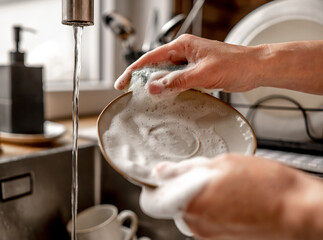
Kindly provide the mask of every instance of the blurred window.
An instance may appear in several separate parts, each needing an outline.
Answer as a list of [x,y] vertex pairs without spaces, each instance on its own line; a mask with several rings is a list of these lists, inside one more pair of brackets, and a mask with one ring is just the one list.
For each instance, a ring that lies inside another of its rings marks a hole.
[[[26,0],[22,1],[16,0],[0,0],[0,32],[1,36],[0,53],[0,65],[7,65],[9,62],[9,52],[15,48],[12,29],[14,25],[35,29],[35,34],[28,32],[22,33],[21,48],[26,54],[26,65],[40,65],[44,66],[44,82],[67,81],[71,81],[73,76],[74,60],[74,45],[73,28],[70,26],[62,25],[61,20],[61,0]],[[81,77],[82,81],[93,80],[97,80],[100,78],[99,51],[99,24],[89,27],[85,27],[83,31],[82,42],[82,73]],[[95,16],[99,19],[99,6],[95,7]]]

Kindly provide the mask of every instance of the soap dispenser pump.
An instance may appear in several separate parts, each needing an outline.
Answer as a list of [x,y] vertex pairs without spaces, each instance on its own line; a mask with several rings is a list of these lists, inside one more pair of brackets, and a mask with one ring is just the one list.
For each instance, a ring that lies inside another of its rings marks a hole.
[[15,50],[14,52],[10,52],[10,63],[13,64],[24,64],[25,57],[25,53],[20,51],[20,47],[21,35],[22,31],[26,31],[34,33],[37,32],[33,29],[19,26],[14,26],[13,28],[14,32]]
[[44,117],[43,94],[42,71],[42,66],[33,67],[25,65],[25,53],[20,50],[21,36],[23,31],[36,32],[32,29],[19,26],[14,26],[13,29],[14,33],[15,49],[14,51],[10,52],[10,65],[6,66],[0,66],[0,131],[12,133],[25,134],[42,134],[44,131]]

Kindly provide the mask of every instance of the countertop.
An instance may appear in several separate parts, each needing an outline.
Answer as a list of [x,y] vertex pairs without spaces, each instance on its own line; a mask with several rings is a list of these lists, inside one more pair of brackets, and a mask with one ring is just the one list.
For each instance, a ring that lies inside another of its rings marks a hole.
[[[5,159],[11,158],[33,154],[43,151],[56,148],[72,145],[73,141],[73,124],[71,119],[67,119],[69,120],[65,120],[53,121],[63,125],[66,127],[66,131],[64,135],[52,142],[48,143],[38,144],[34,145],[28,144],[19,144],[9,143],[1,141],[1,135],[0,138],[0,144],[1,148],[0,155],[0,162]],[[93,136],[96,134],[96,123],[98,116],[92,116],[88,117],[83,117],[79,119],[79,145],[92,143],[96,141]],[[89,133],[89,138],[83,133]]]

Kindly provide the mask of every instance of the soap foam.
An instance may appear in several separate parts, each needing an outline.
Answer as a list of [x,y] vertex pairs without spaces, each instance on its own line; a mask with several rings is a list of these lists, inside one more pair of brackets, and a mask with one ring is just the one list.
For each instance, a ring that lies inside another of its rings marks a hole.
[[213,113],[216,117],[224,113],[212,104],[209,97],[193,98],[186,97],[178,98],[178,94],[170,91],[157,96],[150,95],[147,86],[152,79],[171,75],[164,69],[160,70],[148,68],[132,74],[130,90],[133,94],[126,107],[113,118],[109,128],[103,135],[103,144],[106,152],[112,162],[121,170],[133,178],[161,186],[156,189],[163,189],[163,186],[171,186],[154,196],[154,189],[144,187],[141,195],[140,204],[145,213],[156,218],[173,218],[181,231],[185,234],[190,234],[181,217],[181,212],[190,200],[201,188],[210,177],[214,175],[214,171],[198,167],[193,169],[182,176],[169,180],[162,178],[152,170],[156,165],[164,161],[174,163],[181,162],[185,163],[191,161],[200,163],[228,151],[225,143],[221,137],[217,135],[213,122],[209,121]]
[[[172,97],[168,96],[154,97],[148,93],[147,84],[151,73],[159,72],[155,69],[148,68],[133,74],[130,90],[134,92],[125,109],[118,113],[113,119],[109,128],[103,135],[103,142],[106,152],[111,160],[123,171],[135,178],[154,178],[151,175],[151,169],[158,163],[162,161],[172,161],[176,162],[198,156],[212,157],[228,151],[226,145],[222,138],[217,135],[213,123],[204,123],[203,119],[208,117],[210,113],[218,111],[210,102],[208,98],[203,100],[199,99],[185,99],[181,101],[176,100],[176,95]],[[164,75],[166,70],[161,71]]]
[[[210,178],[220,173],[216,170],[205,167],[206,163],[211,160],[204,157],[197,157],[186,161],[178,163],[177,169],[185,172],[173,177],[163,176],[156,171],[154,173],[156,178],[158,178],[163,182],[162,186],[156,189],[145,187],[142,190],[140,197],[140,206],[144,213],[154,218],[165,219],[172,219],[175,221],[176,225],[181,232],[186,235],[191,236],[192,234],[188,227],[186,225],[182,218],[182,213],[186,208],[191,199],[196,195]],[[190,167],[188,171],[184,169]],[[173,163],[167,163],[171,165]],[[167,168],[173,168],[171,166]]]

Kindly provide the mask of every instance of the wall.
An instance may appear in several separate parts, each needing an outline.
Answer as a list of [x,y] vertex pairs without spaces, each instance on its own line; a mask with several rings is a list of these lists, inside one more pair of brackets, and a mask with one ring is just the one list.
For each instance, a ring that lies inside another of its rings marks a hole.
[[[202,32],[202,36],[209,39],[213,39],[223,41],[229,32],[242,18],[255,9],[264,4],[272,0],[205,0],[203,8]],[[173,10],[174,14],[178,14],[183,12],[187,14],[192,7],[192,1],[184,0],[174,0],[174,6]]]

